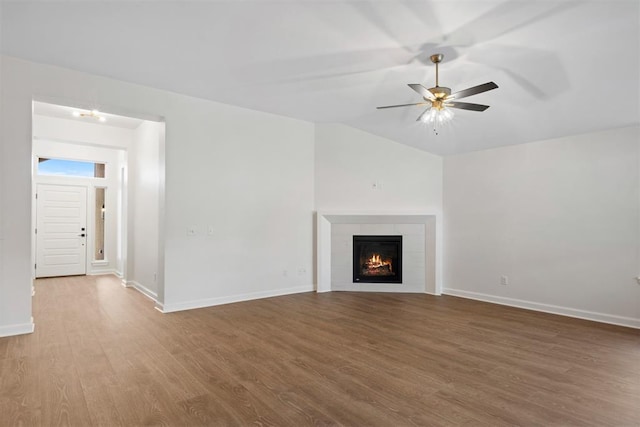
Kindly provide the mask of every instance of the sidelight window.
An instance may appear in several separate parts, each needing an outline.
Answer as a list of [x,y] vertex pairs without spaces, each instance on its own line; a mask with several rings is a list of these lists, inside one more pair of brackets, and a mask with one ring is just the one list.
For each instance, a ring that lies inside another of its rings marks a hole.
[[99,261],[105,260],[105,256],[104,252],[105,248],[105,199],[106,189],[98,186],[95,190],[95,228],[94,251],[94,260]]

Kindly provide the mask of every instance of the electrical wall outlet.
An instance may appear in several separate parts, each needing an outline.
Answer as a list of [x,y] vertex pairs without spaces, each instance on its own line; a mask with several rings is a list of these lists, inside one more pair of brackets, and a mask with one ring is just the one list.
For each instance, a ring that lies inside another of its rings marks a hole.
[[500,279],[500,284],[504,286],[508,285],[509,280],[508,277],[509,276],[502,275]]

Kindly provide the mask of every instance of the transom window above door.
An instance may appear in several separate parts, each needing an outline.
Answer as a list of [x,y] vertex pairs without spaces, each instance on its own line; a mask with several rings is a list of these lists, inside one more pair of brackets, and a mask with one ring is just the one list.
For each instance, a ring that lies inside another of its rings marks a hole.
[[42,157],[38,159],[37,174],[39,175],[79,177],[105,178],[105,163],[99,163],[87,161],[67,160],[63,159],[49,158]]

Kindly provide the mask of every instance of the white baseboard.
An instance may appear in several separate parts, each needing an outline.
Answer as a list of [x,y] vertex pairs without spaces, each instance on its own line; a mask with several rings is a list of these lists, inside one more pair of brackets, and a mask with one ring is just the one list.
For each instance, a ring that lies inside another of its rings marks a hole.
[[514,307],[543,312],[594,321],[604,323],[617,325],[640,329],[640,319],[606,314],[540,303],[474,292],[449,288],[445,288],[442,293],[448,295]]
[[163,304],[157,303],[155,308],[162,312],[166,313],[207,307],[252,300],[280,296],[299,293],[312,292],[316,288],[312,285],[302,286],[265,291],[214,298],[205,299],[183,302],[168,304]]
[[88,276],[107,275],[108,274],[116,275],[114,276],[120,277],[119,273],[114,269],[105,269],[103,270],[91,270],[93,271],[87,273]]
[[126,287],[130,287],[135,289],[152,300],[157,303],[157,293],[152,291],[146,287],[139,283],[135,281],[130,281],[124,282],[123,280],[123,283]]
[[33,320],[29,323],[17,324],[4,326],[0,326],[0,337],[6,337],[25,334],[34,333],[34,326]]

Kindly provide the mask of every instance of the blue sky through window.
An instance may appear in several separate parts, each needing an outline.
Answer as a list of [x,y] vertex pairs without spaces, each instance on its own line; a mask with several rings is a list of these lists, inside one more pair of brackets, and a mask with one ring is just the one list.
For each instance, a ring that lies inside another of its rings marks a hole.
[[70,160],[52,159],[46,159],[48,160],[39,162],[38,167],[38,175],[45,175],[70,176],[81,177],[95,177],[95,164],[92,162],[74,161]]

